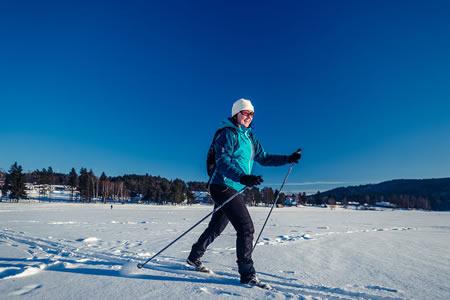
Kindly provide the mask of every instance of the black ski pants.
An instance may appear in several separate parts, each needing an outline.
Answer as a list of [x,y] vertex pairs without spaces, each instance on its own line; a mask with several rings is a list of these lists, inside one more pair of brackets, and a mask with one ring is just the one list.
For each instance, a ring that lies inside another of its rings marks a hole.
[[[253,265],[253,261],[251,257],[252,253],[254,228],[253,223],[248,210],[244,202],[242,195],[238,195],[219,210],[213,214],[208,226],[193,246],[189,256],[189,260],[196,260],[203,256],[207,248],[223,231],[230,221],[237,233],[236,246],[237,261],[239,273],[242,279],[256,273]],[[238,192],[229,187],[223,185],[211,184],[210,189],[211,195],[216,207],[219,206],[226,200]]]

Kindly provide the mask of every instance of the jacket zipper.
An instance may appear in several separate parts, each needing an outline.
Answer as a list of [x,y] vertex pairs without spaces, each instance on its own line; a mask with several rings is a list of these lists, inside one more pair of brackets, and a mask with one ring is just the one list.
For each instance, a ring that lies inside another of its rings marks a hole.
[[251,174],[251,162],[253,159],[254,152],[253,145],[253,144],[248,134],[248,132],[245,133],[245,134],[249,142],[251,153],[250,159],[248,163],[248,174]]

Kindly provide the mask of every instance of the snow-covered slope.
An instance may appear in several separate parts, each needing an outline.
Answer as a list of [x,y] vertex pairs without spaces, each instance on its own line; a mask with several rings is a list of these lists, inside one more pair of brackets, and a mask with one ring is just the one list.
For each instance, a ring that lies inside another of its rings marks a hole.
[[[0,203],[0,299],[28,298],[33,299],[201,299],[242,297],[252,299],[272,298],[283,299],[450,299],[450,213],[410,211],[375,211],[333,210],[314,208],[287,208],[275,209],[261,240],[254,253],[255,266],[260,278],[273,286],[275,290],[269,291],[240,285],[235,260],[235,234],[231,224],[211,246],[204,258],[205,264],[216,272],[213,276],[192,271],[183,263],[192,245],[205,227],[206,223],[199,226],[143,269],[124,270],[129,260],[135,263],[143,261],[162,248],[211,210],[209,206],[176,206],[115,205],[111,210],[109,205],[95,204],[30,203],[18,204]],[[269,209],[259,207],[250,209],[258,233]]]

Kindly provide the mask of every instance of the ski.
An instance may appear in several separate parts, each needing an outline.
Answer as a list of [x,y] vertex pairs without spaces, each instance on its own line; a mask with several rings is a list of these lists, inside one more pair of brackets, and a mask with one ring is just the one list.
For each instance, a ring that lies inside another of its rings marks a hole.
[[[218,279],[224,276],[216,273],[207,267],[202,263],[198,261],[194,262],[187,260],[184,264],[182,263],[173,263],[173,266],[177,266],[177,268],[173,268],[171,263],[164,266],[159,266],[152,264],[151,266],[145,267],[151,270],[156,270],[172,272],[175,271],[179,273],[182,270],[186,270],[190,272],[194,272],[203,273],[206,275],[210,275],[217,276]],[[275,291],[277,289],[268,284],[263,282],[256,277],[248,282],[244,283],[241,282],[241,286],[251,288],[255,287],[270,291]]]

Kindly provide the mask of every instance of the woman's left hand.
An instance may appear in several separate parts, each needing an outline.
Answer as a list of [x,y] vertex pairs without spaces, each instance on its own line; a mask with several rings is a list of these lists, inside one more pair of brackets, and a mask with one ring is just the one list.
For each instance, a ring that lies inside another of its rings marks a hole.
[[292,154],[288,156],[288,163],[298,163],[298,162],[301,158],[301,151],[303,150],[299,149],[293,153]]

